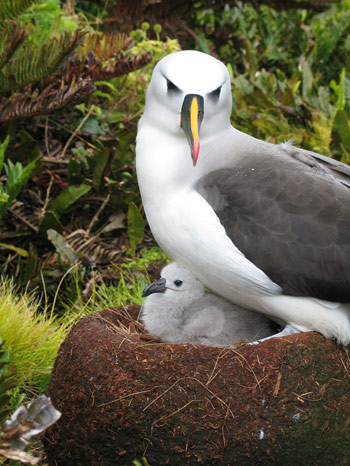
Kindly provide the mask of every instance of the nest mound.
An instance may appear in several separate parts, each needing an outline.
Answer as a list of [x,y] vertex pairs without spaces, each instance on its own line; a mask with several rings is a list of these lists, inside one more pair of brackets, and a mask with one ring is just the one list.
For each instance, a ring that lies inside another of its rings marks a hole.
[[119,465],[130,466],[134,460],[145,456],[151,465],[264,465],[350,465],[350,404],[349,399],[350,377],[350,362],[348,354],[334,343],[313,332],[269,340],[258,345],[231,348],[165,344],[149,340],[137,318],[139,307],[113,308],[82,319],[72,330],[60,349],[55,365],[49,390],[53,403],[62,413],[61,419],[45,433],[44,442],[50,465],[100,466]]

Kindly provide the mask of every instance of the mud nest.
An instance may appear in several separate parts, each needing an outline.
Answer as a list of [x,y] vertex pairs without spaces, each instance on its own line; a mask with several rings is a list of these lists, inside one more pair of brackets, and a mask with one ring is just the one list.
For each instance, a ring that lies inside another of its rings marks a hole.
[[350,360],[346,351],[334,343],[313,332],[270,340],[255,346],[225,347],[213,347],[165,344],[150,340],[137,318],[139,307],[125,309],[113,308],[83,319],[75,326],[61,347],[55,365],[49,390],[53,403],[62,413],[62,417],[45,435],[44,442],[50,465],[88,466],[132,465],[133,460],[146,457],[151,465],[268,465],[350,465],[349,443],[350,439]]

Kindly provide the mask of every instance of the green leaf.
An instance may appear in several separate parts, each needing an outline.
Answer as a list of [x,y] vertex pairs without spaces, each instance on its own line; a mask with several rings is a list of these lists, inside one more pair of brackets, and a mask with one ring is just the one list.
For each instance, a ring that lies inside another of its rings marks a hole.
[[6,204],[9,198],[9,195],[2,191],[2,189],[0,186],[0,204],[4,204],[4,203]]
[[15,377],[11,377],[4,380],[6,381],[0,382],[0,393],[3,393],[7,391],[15,388],[17,384],[17,381]]
[[69,179],[73,184],[80,183],[84,180],[84,176],[82,173],[82,168],[81,163],[73,158],[70,158],[68,165]]
[[335,110],[344,110],[344,109],[346,102],[346,95],[345,82],[346,72],[345,68],[343,68],[340,76],[340,80],[338,88],[338,94],[337,101],[335,105]]
[[90,191],[91,187],[85,184],[81,184],[80,186],[70,186],[63,191],[51,204],[49,208],[58,218],[65,212],[67,208],[81,197]]
[[42,266],[42,262],[37,253],[36,249],[31,242],[29,243],[28,254],[26,260],[20,268],[20,282],[25,285],[32,279],[36,276],[40,274],[40,271]]
[[27,164],[25,168],[18,162],[14,165],[9,159],[8,164],[4,166],[8,177],[6,185],[6,191],[9,195],[11,201],[17,197],[21,190],[28,180],[33,174],[38,173],[41,169],[41,161],[40,156],[34,159],[34,160]]
[[[338,110],[335,115],[333,122],[332,131],[332,138],[331,145],[336,146],[342,144],[344,148],[347,152],[350,152],[350,136],[349,123],[348,118],[346,114],[343,110]],[[343,152],[341,148],[339,148],[340,153]]]
[[99,192],[103,179],[106,167],[109,161],[110,153],[107,147],[101,150],[95,151],[93,156],[95,164],[94,168],[93,173],[92,181],[95,191]]
[[282,98],[282,104],[287,106],[295,108],[296,104],[295,103],[294,95],[290,87],[286,87],[283,93]]
[[0,202],[0,218],[6,213],[8,206],[10,206],[12,202],[18,195],[30,177],[41,170],[41,161],[40,156],[32,160],[24,169],[21,163],[18,162],[14,165],[10,159],[5,167],[7,178],[5,191],[8,196],[7,202]]
[[131,246],[133,251],[133,255],[135,255],[136,246],[138,242],[141,242],[144,238],[144,229],[145,227],[143,217],[137,207],[135,203],[130,202],[128,208],[127,220],[128,226],[128,235]]
[[49,210],[47,211],[46,211],[44,216],[41,221],[39,227],[39,234],[41,235],[46,234],[46,233],[50,228],[56,230],[56,231],[61,233],[63,230],[63,226],[55,213]]
[[9,362],[10,358],[10,353],[7,351],[1,351],[0,354],[0,368],[4,367]]
[[101,133],[99,122],[96,117],[90,117],[84,124],[82,127],[82,130],[94,135],[100,135]]
[[306,101],[310,101],[313,83],[313,75],[309,63],[305,60],[303,64],[302,65],[302,93],[303,97]]
[[78,260],[78,258],[71,247],[67,244],[65,238],[54,230],[50,229],[47,232],[48,239],[52,242],[56,249],[63,263],[71,265],[75,264]]
[[10,138],[8,135],[3,142],[0,142],[0,173],[1,173],[4,163],[4,157],[6,149],[9,143]]
[[0,246],[4,248],[9,249],[16,252],[17,253],[21,256],[23,257],[27,257],[28,256],[28,252],[25,250],[21,248],[13,246],[14,245],[3,243],[1,241]]

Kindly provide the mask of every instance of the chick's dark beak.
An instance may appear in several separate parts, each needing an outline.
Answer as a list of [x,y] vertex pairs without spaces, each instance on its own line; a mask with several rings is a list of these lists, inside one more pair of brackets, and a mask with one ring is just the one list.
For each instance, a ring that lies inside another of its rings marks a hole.
[[198,159],[199,149],[200,148],[199,133],[200,127],[203,119],[204,113],[204,100],[202,96],[194,94],[187,94],[184,99],[181,111],[181,120],[180,124],[185,133],[188,140],[190,146],[193,163],[194,167],[196,164]]
[[161,279],[152,283],[144,288],[142,295],[142,297],[146,297],[154,293],[164,293],[166,289],[166,280],[165,278],[161,278]]

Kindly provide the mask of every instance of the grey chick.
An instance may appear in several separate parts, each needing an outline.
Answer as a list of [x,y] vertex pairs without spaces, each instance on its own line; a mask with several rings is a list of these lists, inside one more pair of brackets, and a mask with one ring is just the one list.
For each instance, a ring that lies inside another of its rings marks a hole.
[[257,340],[274,334],[270,320],[262,314],[247,310],[231,303],[216,295],[206,293],[203,284],[187,269],[174,262],[161,269],[161,279],[147,286],[143,292],[143,296],[147,297],[143,305],[141,318],[148,332],[166,342],[173,343],[191,343],[212,346],[222,346],[236,344],[244,340]]

